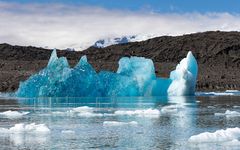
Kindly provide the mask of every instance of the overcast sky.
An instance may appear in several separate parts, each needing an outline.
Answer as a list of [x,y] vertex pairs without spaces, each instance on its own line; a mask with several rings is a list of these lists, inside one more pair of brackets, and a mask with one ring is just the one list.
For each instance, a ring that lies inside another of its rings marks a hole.
[[83,0],[79,1],[73,0],[66,1],[62,0],[57,1],[35,0],[9,0],[7,1],[0,1],[0,43],[7,43],[15,45],[28,45],[53,48],[69,48],[82,49],[79,47],[86,47],[92,44],[99,39],[109,37],[117,37],[127,35],[134,35],[138,34],[145,35],[180,35],[184,34],[211,30],[236,31],[240,31],[240,13],[238,8],[240,1],[230,0],[226,1],[224,0],[198,1],[193,2],[188,0],[174,1],[137,0],[123,0],[119,1],[107,0]]

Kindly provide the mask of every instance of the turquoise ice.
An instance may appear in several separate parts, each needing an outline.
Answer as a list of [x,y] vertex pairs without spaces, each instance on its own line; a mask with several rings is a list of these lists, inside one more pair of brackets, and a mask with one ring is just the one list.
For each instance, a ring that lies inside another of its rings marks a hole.
[[194,95],[198,70],[197,62],[191,52],[188,52],[187,57],[182,60],[177,66],[175,70],[170,73],[170,78],[162,78],[156,77],[154,65],[151,59],[149,59],[142,57],[124,57],[119,60],[119,67],[116,73],[108,71],[100,71],[98,74],[88,62],[86,56],[83,56],[75,67],[71,68],[68,63],[67,59],[64,57],[57,58],[56,50],[54,50],[46,67],[36,74],[31,76],[28,80],[20,83],[19,89],[15,93],[17,97],[101,97],[124,96],[171,96]]

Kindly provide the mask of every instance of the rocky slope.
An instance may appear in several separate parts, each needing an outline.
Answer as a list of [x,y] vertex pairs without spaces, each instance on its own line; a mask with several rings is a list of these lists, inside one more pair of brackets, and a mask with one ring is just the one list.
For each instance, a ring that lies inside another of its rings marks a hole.
[[[197,90],[202,91],[208,90],[209,91],[216,91],[230,89],[240,89],[240,32],[221,32],[218,31],[214,32],[210,32],[198,33],[180,36],[164,36],[151,39],[146,41],[115,45],[104,48],[96,48],[92,47],[81,52],[63,51],[58,51],[59,56],[66,56],[73,67],[82,55],[87,55],[89,62],[95,67],[97,71],[102,70],[110,70],[115,71],[118,66],[117,61],[124,56],[141,56],[150,58],[154,61],[156,68],[156,72],[158,76],[168,77],[170,71],[174,69],[176,65],[181,59],[185,57],[188,51],[191,50],[198,61],[199,65],[199,73],[197,86]],[[0,91],[4,92],[7,91],[14,91],[18,88],[19,82],[28,78],[32,74],[46,66],[51,53],[51,51],[46,49],[33,47],[12,46],[7,44],[0,44]]]

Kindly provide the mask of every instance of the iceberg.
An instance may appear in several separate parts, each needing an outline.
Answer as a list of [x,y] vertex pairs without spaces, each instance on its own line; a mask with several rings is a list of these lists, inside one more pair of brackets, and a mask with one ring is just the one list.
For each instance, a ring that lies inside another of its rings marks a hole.
[[124,57],[119,60],[119,67],[117,72],[103,71],[97,73],[93,67],[88,62],[86,56],[82,56],[80,60],[75,67],[71,68],[68,63],[67,59],[63,57],[58,58],[56,50],[53,50],[47,66],[43,69],[25,81],[20,83],[19,87],[15,94],[18,97],[101,97],[124,96],[173,96],[194,95],[198,69],[197,62],[191,52],[188,52],[187,57],[183,59],[171,73],[169,78],[160,78],[156,76],[153,60],[142,57]]
[[21,112],[9,110],[7,111],[1,112],[0,115],[0,119],[2,117],[12,119],[17,119],[21,118],[25,115],[29,114],[29,112]]
[[236,128],[228,128],[224,130],[225,129],[218,130],[214,132],[205,132],[195,135],[191,136],[188,140],[189,142],[194,143],[212,143],[216,142],[221,144],[222,143],[232,141],[234,140],[238,140],[240,136],[240,128],[234,127]]
[[48,134],[50,133],[50,129],[44,124],[37,124],[33,123],[29,124],[20,123],[16,124],[12,127],[8,129],[9,128],[0,128],[0,133],[3,133],[18,134],[30,133],[35,134]]

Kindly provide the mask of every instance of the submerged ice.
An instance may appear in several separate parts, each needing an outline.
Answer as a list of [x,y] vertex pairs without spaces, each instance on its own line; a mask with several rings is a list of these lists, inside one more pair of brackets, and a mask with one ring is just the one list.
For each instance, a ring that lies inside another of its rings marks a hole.
[[124,57],[119,60],[119,67],[116,73],[108,71],[102,71],[98,73],[93,68],[88,62],[86,56],[83,56],[75,67],[71,68],[68,63],[67,59],[64,57],[57,58],[57,54],[55,49],[51,55],[48,65],[42,70],[36,74],[31,76],[28,80],[21,82],[19,88],[16,93],[16,96],[21,97],[93,97],[116,96],[168,96],[193,95],[195,91],[196,80],[197,76],[198,68],[196,60],[190,51],[188,52],[187,57],[182,60],[177,66],[175,70],[170,73],[170,78],[160,78],[156,77],[154,65],[151,59],[147,59],[142,57]]

